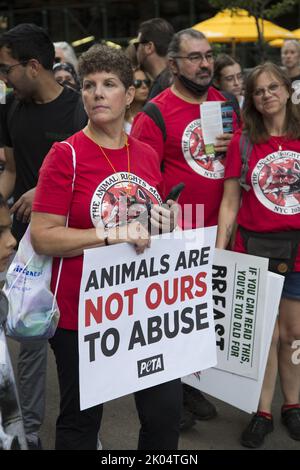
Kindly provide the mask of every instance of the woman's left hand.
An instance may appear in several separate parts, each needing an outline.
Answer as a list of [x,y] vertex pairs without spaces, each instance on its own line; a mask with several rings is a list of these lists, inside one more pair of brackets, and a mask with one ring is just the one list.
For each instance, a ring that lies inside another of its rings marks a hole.
[[165,233],[172,232],[176,226],[180,207],[178,203],[172,200],[168,200],[166,204],[160,205],[153,205],[151,209],[151,235],[158,233]]
[[217,137],[216,142],[214,146],[215,151],[218,152],[226,152],[229,144],[233,136],[233,134],[229,133],[225,133],[218,136]]

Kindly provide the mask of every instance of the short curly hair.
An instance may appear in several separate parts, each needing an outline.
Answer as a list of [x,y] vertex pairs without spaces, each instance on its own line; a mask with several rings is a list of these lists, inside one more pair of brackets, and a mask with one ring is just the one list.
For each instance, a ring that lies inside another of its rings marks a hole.
[[131,63],[129,59],[123,51],[119,49],[116,49],[106,45],[98,44],[94,45],[87,51],[80,56],[78,67],[78,72],[81,83],[86,75],[104,71],[113,73],[117,75],[124,86],[126,90],[133,84],[133,73]]

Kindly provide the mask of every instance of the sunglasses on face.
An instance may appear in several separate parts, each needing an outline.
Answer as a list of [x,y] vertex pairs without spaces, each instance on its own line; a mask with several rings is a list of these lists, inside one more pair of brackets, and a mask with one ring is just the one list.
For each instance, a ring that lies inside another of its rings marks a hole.
[[151,82],[150,81],[149,79],[142,79],[144,80],[139,79],[135,79],[133,83],[133,84],[136,89],[140,88],[143,84],[147,87],[149,87]]

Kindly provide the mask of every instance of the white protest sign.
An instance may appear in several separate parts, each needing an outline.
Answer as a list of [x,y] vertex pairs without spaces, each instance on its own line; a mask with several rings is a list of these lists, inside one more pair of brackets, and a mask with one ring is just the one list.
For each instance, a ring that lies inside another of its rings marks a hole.
[[217,136],[223,135],[223,127],[221,109],[221,102],[215,101],[209,101],[201,104],[200,107],[201,120],[203,140],[205,145],[211,144],[215,144]]
[[81,410],[112,399],[211,367],[216,364],[216,346],[212,310],[211,267],[215,243],[216,227],[209,228],[163,235],[158,239],[152,240],[151,248],[138,256],[131,245],[125,244],[102,248],[91,249],[84,252],[83,270],[80,293],[79,317],[80,401]]
[[[257,308],[255,312],[255,319],[253,324],[252,345],[249,349],[251,354],[245,353],[256,365],[258,372],[257,376],[251,378],[247,372],[243,376],[237,366],[238,373],[231,373],[229,368],[221,370],[222,350],[226,359],[226,352],[230,344],[232,345],[232,337],[226,333],[226,325],[232,324],[234,315],[235,295],[237,291],[232,280],[232,261],[237,262],[238,270],[241,268],[240,257],[244,258],[243,266],[259,266],[262,258],[219,250],[215,250],[213,286],[215,328],[217,336],[218,363],[216,368],[212,368],[206,371],[184,377],[183,381],[196,388],[249,413],[257,410],[271,341],[280,301],[284,278],[276,274],[267,272],[266,276],[267,281],[265,284],[265,279],[259,279],[259,285],[265,285],[265,290],[263,294],[265,300],[263,309]],[[255,339],[256,335],[260,336],[259,354],[255,353],[253,347],[256,343]],[[217,266],[222,266],[228,268],[222,273],[217,271]],[[247,313],[247,303],[243,302],[243,312]],[[243,322],[244,327],[241,331],[248,333],[246,326],[247,322]],[[223,276],[223,283],[214,284],[214,280],[220,280]],[[221,289],[224,299],[220,300],[221,294],[215,292]],[[264,268],[262,268],[262,277],[265,277]]]
[[263,316],[258,312],[264,312],[266,299],[265,295],[267,282],[268,268],[268,259],[217,249],[214,257],[212,277],[212,285],[214,305],[214,317],[216,321],[218,368],[237,374],[254,378],[258,378]]

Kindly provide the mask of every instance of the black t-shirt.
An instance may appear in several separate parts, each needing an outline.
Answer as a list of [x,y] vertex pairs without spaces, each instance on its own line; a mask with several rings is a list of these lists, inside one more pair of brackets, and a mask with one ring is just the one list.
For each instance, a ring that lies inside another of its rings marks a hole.
[[[83,128],[87,121],[87,118],[84,112],[80,94],[70,88],[65,87],[59,96],[54,100],[45,104],[28,103],[15,101],[14,95],[10,95],[7,99],[7,103],[3,107],[0,113],[1,117],[2,137],[4,146],[13,148],[16,167],[16,182],[14,192],[15,201],[27,191],[35,187],[37,183],[39,170],[42,164],[44,159],[54,142],[63,140]],[[15,236],[20,240],[28,224],[18,223],[14,218],[13,231]],[[8,111],[12,106],[13,112]]]

